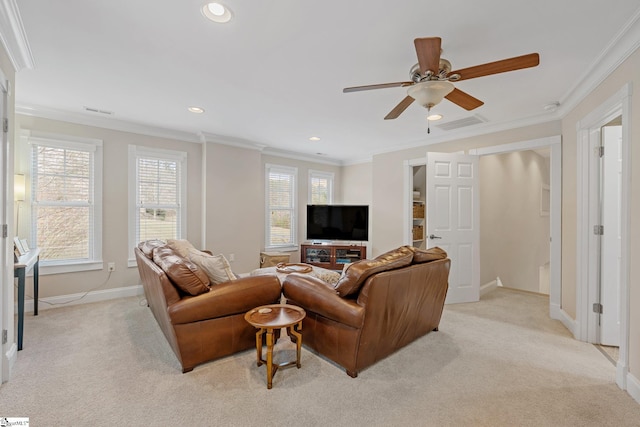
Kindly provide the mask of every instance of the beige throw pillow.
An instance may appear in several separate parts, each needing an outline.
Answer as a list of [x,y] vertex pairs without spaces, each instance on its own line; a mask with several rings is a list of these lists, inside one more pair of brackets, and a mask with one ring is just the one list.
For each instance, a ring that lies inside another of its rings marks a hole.
[[179,255],[186,258],[189,256],[189,251],[192,249],[196,249],[188,240],[182,239],[168,239],[167,244],[171,249]]
[[211,284],[223,283],[237,278],[232,271],[229,263],[225,257],[221,254],[215,255],[211,255],[196,249],[190,249],[188,257],[190,261],[194,263],[206,273],[210,280]]

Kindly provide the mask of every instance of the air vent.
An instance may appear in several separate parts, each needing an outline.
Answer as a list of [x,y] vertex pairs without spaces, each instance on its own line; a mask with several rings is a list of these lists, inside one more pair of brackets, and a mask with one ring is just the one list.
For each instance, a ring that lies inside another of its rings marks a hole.
[[95,113],[98,113],[108,115],[113,115],[114,113],[115,112],[99,109],[91,107],[84,106],[83,108],[87,111]]
[[478,115],[474,115],[472,116],[457,120],[440,124],[435,126],[436,127],[443,130],[448,131],[460,128],[474,125],[487,122],[488,120]]

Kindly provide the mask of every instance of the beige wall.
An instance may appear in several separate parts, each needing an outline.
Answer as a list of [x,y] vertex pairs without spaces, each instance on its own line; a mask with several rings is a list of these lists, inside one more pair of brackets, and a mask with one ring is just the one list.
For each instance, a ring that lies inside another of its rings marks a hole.
[[346,204],[353,204],[370,205],[372,198],[372,162],[363,163],[345,166],[342,169],[342,179],[339,186],[342,190],[342,198],[336,201],[339,203]]
[[[576,287],[576,268],[577,172],[576,156],[577,152],[577,122],[589,114],[622,88],[624,84],[631,82],[636,88],[640,86],[640,52],[638,50],[626,60],[606,79],[569,113],[562,119],[563,151],[563,208],[562,292],[562,307],[567,313],[575,318]],[[640,378],[640,220],[640,169],[640,150],[637,145],[640,138],[640,97],[636,92],[632,97],[632,102],[630,122],[631,136],[629,143],[631,147],[631,173],[629,215],[631,224],[629,230],[630,252],[629,262],[630,266],[629,291],[630,318],[629,367],[635,378]]]
[[240,273],[251,271],[259,266],[259,254],[264,244],[264,176],[260,151],[211,143],[206,144],[206,207],[205,226],[206,242],[205,247],[215,254],[222,253],[229,260],[234,253],[235,261],[230,261],[233,271]]
[[539,267],[549,262],[549,247],[550,225],[548,211],[546,217],[540,214],[542,185],[549,185],[549,160],[532,151],[521,151],[505,154],[484,156],[479,159],[480,179],[480,230],[481,284],[489,283],[499,277],[504,286],[539,293]]
[[[129,247],[128,234],[128,148],[129,144],[183,151],[187,152],[187,238],[197,246],[201,245],[201,222],[202,204],[201,169],[202,148],[201,144],[172,140],[81,125],[21,115],[16,115],[16,123],[18,128],[81,137],[99,139],[103,141],[103,218],[102,251],[103,262],[116,262],[116,270],[108,281],[101,289],[105,289],[136,285],[140,283],[137,268],[127,268]],[[86,292],[107,280],[106,263],[104,270],[47,275],[42,275],[40,282],[40,298]],[[17,172],[29,174],[28,162],[29,150],[21,139],[16,137],[16,162]],[[29,234],[29,204],[25,201],[20,220],[21,237],[26,238]]]

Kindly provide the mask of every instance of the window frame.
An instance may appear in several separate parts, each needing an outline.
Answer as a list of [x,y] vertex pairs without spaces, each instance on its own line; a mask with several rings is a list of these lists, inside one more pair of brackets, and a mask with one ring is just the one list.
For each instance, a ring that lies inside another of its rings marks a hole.
[[333,204],[334,195],[335,177],[335,173],[331,172],[315,170],[310,169],[308,173],[308,200],[307,198],[309,204],[314,204],[312,194],[312,179],[326,179],[328,182],[328,191],[327,200],[326,204]]
[[172,150],[141,146],[130,144],[128,148],[128,242],[129,249],[128,267],[138,267],[135,259],[134,248],[137,244],[136,240],[139,214],[138,209],[138,158],[144,158],[174,161],[179,164],[178,182],[178,188],[179,192],[178,203],[179,218],[177,226],[177,239],[185,239],[187,234],[187,153],[183,151]]
[[[297,167],[286,166],[266,163],[265,166],[265,223],[265,250],[292,251],[298,250],[298,238],[297,234],[298,226],[298,209],[297,205],[298,171]],[[275,245],[271,244],[270,220],[270,213],[271,209],[270,200],[270,174],[274,172],[292,175],[293,181],[291,191],[291,208],[288,209],[291,211],[291,243],[280,245]]]
[[[35,200],[35,186],[34,151],[36,147],[43,146],[54,148],[89,152],[91,173],[90,180],[90,190],[91,194],[88,206],[90,210],[89,243],[89,259],[49,260],[41,259],[39,263],[39,274],[43,275],[98,270],[105,268],[102,258],[102,210],[103,202],[102,198],[103,176],[103,141],[99,139],[79,137],[61,134],[42,132],[30,130],[23,130],[21,135],[26,141],[29,147],[30,173],[29,201],[31,205],[30,226],[30,243],[32,247],[37,247],[37,223],[36,206],[42,205]],[[42,206],[47,206],[46,202]]]

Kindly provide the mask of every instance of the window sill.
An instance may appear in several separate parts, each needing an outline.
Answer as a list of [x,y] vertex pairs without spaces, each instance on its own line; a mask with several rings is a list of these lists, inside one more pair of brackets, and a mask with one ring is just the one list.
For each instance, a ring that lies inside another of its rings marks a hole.
[[47,265],[40,261],[39,268],[39,275],[47,275],[69,273],[88,271],[99,270],[104,269],[104,265],[103,261],[88,261],[86,262],[82,262],[59,264],[51,264]]
[[288,246],[279,246],[265,247],[265,252],[294,252],[299,250],[299,246],[297,245],[292,245]]

